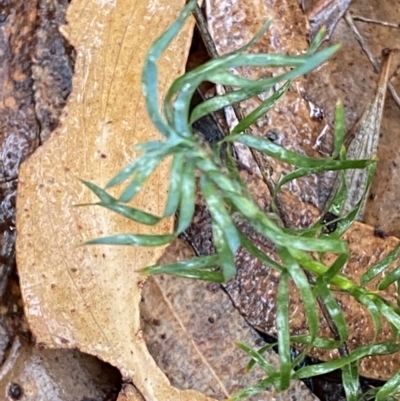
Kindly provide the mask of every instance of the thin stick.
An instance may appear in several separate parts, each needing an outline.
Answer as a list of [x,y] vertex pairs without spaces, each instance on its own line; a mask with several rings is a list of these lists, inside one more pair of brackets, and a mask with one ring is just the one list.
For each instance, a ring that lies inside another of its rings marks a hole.
[[[370,48],[367,42],[361,34],[355,25],[353,18],[349,12],[346,12],[345,16],[345,20],[350,28],[351,28],[357,39],[362,49],[365,53],[372,64],[376,73],[380,71],[380,63]],[[389,82],[387,86],[389,91],[399,108],[400,106],[400,97],[397,93],[393,85]]]
[[352,16],[353,20],[355,20],[369,23],[373,23],[389,27],[398,28],[400,28],[400,24],[398,23],[392,23],[384,21],[371,19],[360,16],[354,16],[354,15]]

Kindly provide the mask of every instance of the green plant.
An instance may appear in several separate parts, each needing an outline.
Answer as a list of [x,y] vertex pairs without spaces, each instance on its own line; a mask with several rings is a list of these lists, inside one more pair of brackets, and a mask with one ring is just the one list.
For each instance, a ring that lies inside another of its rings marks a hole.
[[[86,244],[97,244],[157,246],[170,243],[190,225],[194,214],[196,181],[199,175],[199,186],[211,214],[214,243],[217,251],[215,255],[198,257],[164,266],[150,266],[143,269],[144,274],[167,274],[225,283],[237,274],[233,256],[241,245],[253,255],[281,273],[277,301],[278,344],[280,363],[279,369],[274,368],[262,356],[268,347],[257,351],[242,344],[238,344],[252,359],[249,368],[256,362],[264,369],[267,377],[252,387],[233,396],[231,400],[239,400],[256,393],[271,385],[279,391],[288,388],[291,379],[310,377],[341,368],[348,401],[360,399],[358,379],[358,361],[365,356],[392,353],[399,350],[400,346],[394,341],[366,345],[337,360],[293,370],[311,347],[335,349],[346,341],[348,332],[345,318],[332,293],[331,286],[350,294],[369,309],[378,334],[382,315],[389,321],[396,335],[400,329],[400,317],[397,308],[385,302],[381,295],[369,291],[339,273],[349,258],[348,245],[339,238],[354,221],[362,205],[362,199],[349,214],[338,218],[338,227],[334,233],[325,234],[321,220],[311,228],[300,230],[284,228],[270,215],[265,214],[252,199],[245,185],[240,179],[231,150],[234,141],[296,166],[293,172],[282,178],[275,188],[274,199],[281,187],[292,179],[321,171],[338,170],[338,184],[327,210],[339,216],[347,194],[344,176],[345,169],[368,168],[368,188],[375,170],[376,160],[347,160],[343,142],[345,133],[343,106],[337,105],[334,149],[331,158],[313,159],[288,150],[268,140],[246,134],[245,130],[274,105],[289,87],[291,80],[310,71],[325,61],[337,50],[338,46],[333,46],[317,52],[321,35],[311,44],[309,52],[303,56],[259,54],[246,54],[245,50],[268,29],[268,22],[251,42],[235,53],[212,60],[177,79],[168,90],[162,111],[159,107],[157,72],[157,61],[177,33],[197,2],[190,1],[172,26],[152,45],[144,64],[142,82],[148,112],[152,121],[164,137],[163,141],[148,142],[134,147],[142,152],[140,156],[125,167],[103,188],[87,181],[82,182],[100,198],[98,204],[139,223],[153,226],[162,219],[179,213],[179,221],[174,233],[162,235],[141,235],[130,233],[89,240]],[[278,83],[283,83],[278,91],[238,124],[231,134],[212,147],[200,140],[192,131],[191,124],[200,117],[227,106],[263,93]],[[164,213],[161,217],[133,208],[129,204],[159,163],[168,156],[172,157],[169,193]],[[298,287],[304,303],[308,325],[308,335],[291,336],[287,303],[290,279]],[[244,219],[258,232],[274,243],[280,258],[279,264],[255,246],[235,224],[235,216]],[[234,86],[233,92],[204,101],[190,113],[189,104],[195,90],[204,81]],[[230,69],[237,66],[290,67],[286,72],[271,78],[254,81],[231,74]],[[317,297],[322,298],[338,331],[338,339],[330,340],[318,336],[318,318],[315,305]],[[400,379],[399,373],[384,386],[370,393],[379,401],[386,400],[396,392]],[[364,276],[363,285],[388,266],[399,252],[399,247]],[[304,352],[293,361],[290,355],[291,343],[304,344]],[[400,267],[380,283],[380,290],[398,280]],[[321,259],[327,251],[338,256],[332,266],[325,266]],[[112,196],[106,190],[116,185],[124,185],[119,199]],[[277,210],[272,201],[271,214]],[[313,284],[309,281],[307,274],[313,276]]]

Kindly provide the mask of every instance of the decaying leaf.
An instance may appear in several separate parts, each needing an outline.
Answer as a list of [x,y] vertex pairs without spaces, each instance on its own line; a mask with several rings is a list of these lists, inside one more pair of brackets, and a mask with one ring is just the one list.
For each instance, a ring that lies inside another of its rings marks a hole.
[[[110,384],[120,381],[118,371],[110,366],[106,367],[96,358],[83,354],[76,350],[40,350],[35,347],[16,337],[8,356],[7,360],[0,369],[0,392],[3,396],[2,399],[20,399],[26,401],[64,401],[89,400],[102,400],[114,398],[119,390]],[[10,396],[10,394],[21,394],[19,398]]]
[[[244,319],[234,307],[228,295],[216,284],[168,276],[154,276],[149,278],[143,289],[140,310],[145,341],[160,368],[164,371],[175,387],[186,389],[191,388],[220,400],[238,391],[253,384],[266,376],[258,366],[246,374],[245,368],[249,360],[248,356],[235,345],[235,341],[240,341],[254,348],[260,348],[264,343],[258,334],[248,326]],[[316,400],[302,382],[294,381],[287,391],[277,394],[271,389],[248,399],[252,401]],[[187,259],[194,256],[193,252],[182,240],[177,240],[171,245],[158,263],[163,264],[171,263],[178,259]],[[279,362],[278,356],[272,351],[264,356],[273,366],[277,366]]]
[[[131,380],[147,401],[189,400],[193,401],[208,400],[207,396],[191,391],[180,391],[172,387],[147,351],[140,325],[138,305],[144,277],[137,273],[138,268],[153,264],[163,252],[161,248],[82,247],[78,246],[86,239],[119,232],[166,233],[172,229],[171,219],[151,228],[136,225],[102,208],[75,208],[74,204],[87,203],[95,200],[90,192],[82,186],[78,178],[86,179],[102,186],[125,164],[135,156],[131,146],[159,136],[148,119],[141,93],[140,76],[144,57],[150,45],[176,17],[185,2],[160,0],[148,3],[125,0],[116,2],[93,1],[73,3],[68,11],[68,24],[62,29],[76,50],[76,66],[72,93],[61,125],[54,134],[21,168],[19,182],[17,208],[17,254],[19,274],[27,318],[40,346],[55,348],[76,348],[100,358],[119,368],[126,380]],[[188,23],[182,33],[167,52],[160,65],[160,84],[163,92],[183,70],[190,42],[193,23]],[[164,164],[151,179],[141,195],[136,198],[135,205],[158,215],[162,214],[166,194],[168,166]]]
[[312,41],[320,30],[321,28],[325,27],[326,31],[325,38],[329,39],[338,22],[346,11],[350,4],[352,0],[319,0],[308,10],[307,15],[310,25],[309,39]]
[[[363,115],[356,126],[347,150],[347,158],[352,160],[359,159],[369,159],[376,156],[380,132],[380,128],[385,101],[390,69],[390,65],[393,55],[393,51],[386,50],[382,56],[382,60],[380,76],[376,93],[369,103]],[[348,190],[348,195],[342,210],[343,216],[355,208],[364,195],[367,188],[367,181],[368,173],[366,169],[360,169],[358,170],[349,170],[345,172],[346,185]],[[361,218],[365,207],[361,207],[360,216]]]

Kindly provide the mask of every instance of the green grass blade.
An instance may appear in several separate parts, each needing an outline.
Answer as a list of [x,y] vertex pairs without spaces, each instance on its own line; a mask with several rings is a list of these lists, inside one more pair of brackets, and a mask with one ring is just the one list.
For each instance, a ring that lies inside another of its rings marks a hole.
[[142,224],[149,225],[154,225],[161,221],[161,218],[154,215],[138,209],[117,203],[107,204],[101,202],[96,204],[103,207],[104,207],[110,210],[131,220]]
[[231,135],[239,134],[243,132],[258,120],[270,110],[285,93],[286,93],[290,86],[291,82],[289,80],[271,96],[267,99],[259,106],[249,114],[242,119],[235,127],[232,131]]
[[159,146],[158,146],[151,150],[149,150],[137,157],[134,161],[130,163],[125,167],[115,176],[108,182],[105,188],[107,189],[122,183],[122,182],[126,180],[139,171],[145,170],[149,160],[158,160],[160,161],[167,156],[171,154],[175,154],[180,152],[184,152],[188,149],[180,143],[169,143],[159,142]]
[[384,386],[382,386],[376,394],[376,398],[375,401],[386,401],[390,398],[388,397],[392,397],[396,396],[396,400],[400,393],[400,370],[395,374],[386,382]]
[[247,370],[250,370],[255,363],[256,363],[263,369],[266,374],[266,375],[270,376],[276,373],[276,369],[262,356],[262,353],[266,351],[268,349],[272,347],[269,343],[266,348],[262,349],[261,352],[254,349],[240,342],[236,342],[236,345],[245,352],[252,358],[252,365],[248,364]]
[[180,202],[181,194],[180,187],[181,181],[181,176],[183,175],[184,165],[184,158],[183,154],[177,154],[174,158],[171,166],[169,182],[168,196],[164,212],[163,217],[167,217],[171,216],[176,213],[178,207]]
[[137,170],[135,175],[119,197],[118,201],[123,203],[127,203],[131,201],[141,189],[145,182],[150,176],[166,156],[165,154],[159,154],[147,159],[147,164],[139,170]]
[[260,151],[273,158],[299,167],[303,167],[310,170],[301,174],[305,175],[316,172],[332,170],[365,168],[372,163],[370,159],[364,160],[346,160],[344,161],[321,158],[320,159],[308,157],[287,149],[266,139],[256,136],[245,134],[241,134],[233,136],[229,136],[224,139],[225,141],[241,143],[253,149]]
[[345,365],[342,369],[342,381],[346,396],[346,401],[359,401],[359,393],[360,387],[358,369],[358,361]]
[[226,86],[245,87],[253,83],[252,80],[235,75],[227,71],[219,69],[209,74],[207,78],[210,82]]
[[121,170],[120,169],[119,173],[115,176],[107,183],[105,188],[107,189],[117,185],[121,183],[129,178],[134,174],[136,170],[141,168],[146,162],[147,164],[147,154],[143,153],[130,163]]
[[320,295],[323,300],[326,307],[332,320],[335,324],[339,334],[340,342],[343,343],[347,340],[348,336],[348,332],[347,323],[343,313],[339,305],[336,300],[333,296],[326,283],[319,279],[318,278],[316,283],[315,288],[316,295]]
[[288,235],[262,212],[259,207],[246,197],[227,191],[224,194],[245,217],[246,217],[256,230],[256,231],[270,239],[278,245],[289,248],[306,251],[327,252],[344,253],[348,253],[347,245],[344,241],[333,239],[321,239],[302,237],[294,235]]
[[312,338],[316,338],[318,331],[319,322],[318,317],[315,298],[313,294],[313,291],[304,272],[300,267],[297,261],[295,260],[287,249],[280,249],[279,253],[290,275],[300,292],[304,306],[305,311],[307,319],[309,330],[309,334]]
[[212,218],[221,229],[223,229],[225,241],[226,239],[232,252],[235,253],[240,245],[240,241],[237,229],[233,223],[232,219],[225,207],[223,199],[218,190],[209,179],[204,176],[202,176],[200,180],[200,186],[207,203]]
[[334,370],[343,368],[347,364],[354,362],[364,357],[371,355],[382,355],[395,353],[400,350],[400,344],[391,343],[390,341],[385,343],[381,343],[360,347],[351,352],[349,356],[342,357],[338,359],[327,362],[303,367],[293,374],[293,379],[301,379],[308,378],[332,372]]
[[240,56],[234,59],[235,62],[226,67],[231,68],[238,64],[238,66],[250,65],[243,62],[245,61],[248,63],[264,60],[263,67],[272,66],[283,67],[281,66],[299,65],[298,67],[278,76],[266,79],[257,80],[250,84],[245,88],[206,100],[194,109],[190,117],[190,124],[197,120],[203,116],[232,104],[237,103],[250,98],[266,91],[274,85],[283,81],[288,81],[305,74],[324,62],[336,52],[340,46],[336,45],[325,49],[311,56],[305,58],[303,63],[301,57],[291,57],[279,55],[252,55]]
[[308,48],[307,54],[314,54],[322,42],[325,36],[326,32],[326,28],[324,27],[322,27],[318,32],[314,39],[310,45],[309,50]]
[[379,332],[381,328],[381,318],[380,311],[377,306],[370,297],[366,294],[357,289],[350,291],[350,293],[356,300],[366,307],[366,309],[370,314],[373,321],[374,327],[374,337],[372,342],[375,343]]
[[[278,343],[273,343],[269,344],[266,344],[257,351],[256,352],[262,357],[264,353],[268,352],[274,348],[277,344]],[[258,363],[257,358],[255,358],[249,353],[250,357],[251,355],[253,359],[250,361],[246,367],[246,371],[248,372],[253,368],[256,363]],[[273,374],[274,372],[270,371],[269,375],[270,374]],[[275,367],[274,370],[275,372]]]
[[116,202],[117,202],[117,200],[106,192],[105,190],[90,182],[83,180],[79,180],[86,186],[100,199],[101,203],[106,204],[112,204]]
[[254,243],[241,232],[239,231],[240,242],[242,247],[243,247],[254,257],[255,257],[261,261],[268,266],[278,271],[278,272],[282,272],[284,268],[278,263],[271,258],[266,254],[259,249],[258,248]]
[[276,321],[278,345],[278,349],[280,364],[280,380],[279,391],[283,391],[289,387],[290,383],[292,364],[291,364],[290,341],[289,310],[289,273],[286,271],[282,271],[277,290],[276,311]]
[[338,341],[336,341],[324,338],[319,337],[313,338],[309,335],[294,335],[296,336],[291,336],[291,342],[293,343],[304,344],[308,346],[312,344],[317,348],[331,350],[336,349],[342,344]]
[[335,114],[335,124],[334,145],[334,149],[332,155],[333,160],[338,157],[342,149],[343,145],[344,138],[346,133],[345,125],[344,108],[342,103],[338,102],[336,105]]
[[236,275],[237,271],[235,263],[234,254],[230,248],[224,233],[223,228],[222,230],[214,220],[212,226],[213,237],[213,241],[217,251],[222,269],[223,277],[226,282],[233,278]]
[[84,245],[113,245],[136,246],[158,246],[165,245],[170,243],[176,238],[175,235],[169,234],[162,235],[128,234],[118,234],[111,236],[98,238],[90,240],[85,242]]
[[398,266],[398,267],[385,276],[380,282],[378,286],[378,290],[383,291],[387,289],[390,285],[397,282],[400,278],[400,266]]
[[165,265],[156,265],[144,268],[141,271],[145,274],[153,275],[158,274],[168,274],[187,278],[198,279],[220,283],[224,282],[224,278],[221,271],[215,270],[219,263],[219,259],[218,255],[210,255],[208,256],[196,257],[194,258]]
[[180,194],[179,217],[179,223],[177,229],[177,233],[181,233],[189,227],[192,221],[195,209],[196,186],[195,173],[195,160],[188,160],[182,172],[180,180]]
[[398,310],[392,304],[388,304],[385,300],[377,296],[370,295],[371,301],[372,299],[376,306],[380,311],[381,315],[383,315],[397,331],[400,331],[400,314]]
[[400,242],[390,253],[370,269],[362,275],[360,282],[361,285],[364,286],[374,278],[388,268],[393,262],[397,260],[400,254]]
[[345,253],[347,254],[342,254],[338,256],[334,263],[330,266],[326,273],[325,272],[321,278],[326,285],[330,283],[333,278],[338,275],[344,267],[350,258],[350,254]]
[[246,51],[262,37],[269,28],[271,26],[272,20],[273,19],[269,19],[267,20],[266,20],[260,29],[249,42],[237,50],[238,53],[242,53]]
[[145,59],[142,72],[142,87],[146,103],[146,107],[150,118],[160,132],[166,137],[170,137],[173,133],[172,129],[165,122],[165,120],[160,111],[158,105],[159,98],[158,87],[158,79],[157,62],[159,58],[179,32],[183,26],[186,20],[197,4],[197,0],[190,0],[180,13],[177,19],[152,45]]

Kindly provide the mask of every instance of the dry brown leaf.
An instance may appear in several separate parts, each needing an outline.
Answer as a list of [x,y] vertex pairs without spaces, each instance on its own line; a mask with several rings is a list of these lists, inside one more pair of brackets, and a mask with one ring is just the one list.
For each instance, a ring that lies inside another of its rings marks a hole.
[[[244,370],[250,358],[235,345],[235,341],[240,341],[254,348],[262,347],[264,343],[258,334],[248,326],[244,319],[234,307],[229,297],[218,284],[167,276],[155,276],[149,278],[143,289],[140,307],[144,338],[159,367],[166,373],[174,386],[183,389],[191,388],[220,400],[225,398],[265,377],[265,373],[257,366],[248,373]],[[250,401],[316,400],[316,399],[301,381],[293,381],[291,386],[287,391],[277,394],[272,390],[265,391],[248,399]],[[158,263],[163,264],[172,263],[178,259],[187,259],[194,256],[193,252],[182,240],[177,240],[169,247]],[[272,351],[263,356],[274,366],[278,366],[280,358]]]
[[[155,263],[163,249],[116,247],[77,247],[83,240],[117,232],[165,233],[171,230],[173,224],[170,220],[150,229],[132,223],[104,209],[92,207],[74,209],[73,204],[95,201],[94,196],[78,181],[78,177],[103,185],[124,165],[133,158],[132,145],[159,136],[147,117],[141,92],[140,78],[143,59],[150,45],[176,17],[184,2],[163,0],[133,3],[129,0],[114,2],[92,0],[85,2],[74,2],[68,10],[68,24],[62,29],[77,51],[73,89],[61,126],[53,135],[21,168],[17,206],[17,259],[26,314],[31,328],[40,346],[56,348],[76,348],[109,362],[120,369],[125,379],[131,379],[147,401],[197,401],[209,399],[203,395],[192,391],[180,391],[172,387],[147,350],[140,327],[138,306],[143,278],[135,271],[142,266]],[[167,52],[160,65],[160,86],[164,91],[176,76],[183,72],[191,36],[192,23],[188,23],[179,38]],[[152,178],[134,204],[158,215],[162,214],[166,192],[168,166],[164,165]]]
[[310,23],[310,27],[309,40],[312,41],[320,30],[324,27],[326,28],[325,38],[328,39],[332,33],[338,21],[343,16],[352,0],[318,0],[307,12],[307,17]]
[[[380,129],[387,89],[390,67],[394,52],[387,50],[382,56],[381,70],[376,93],[370,101],[356,126],[352,137],[351,142],[347,148],[347,159],[351,160],[362,159],[370,159],[376,156],[380,134]],[[347,198],[341,210],[342,215],[345,215],[353,210],[362,199],[367,188],[368,174],[368,169],[351,169],[345,172],[346,187],[348,188]],[[363,201],[360,211],[359,217],[362,218],[366,201]]]
[[[98,359],[75,350],[39,350],[32,345],[16,337],[11,348],[7,359],[0,369],[0,391],[3,400],[19,399],[25,401],[59,401],[94,400],[115,398],[117,389],[111,384],[120,381],[118,371],[110,366],[105,367]],[[13,385],[24,395],[15,398],[9,397],[10,389]]]

